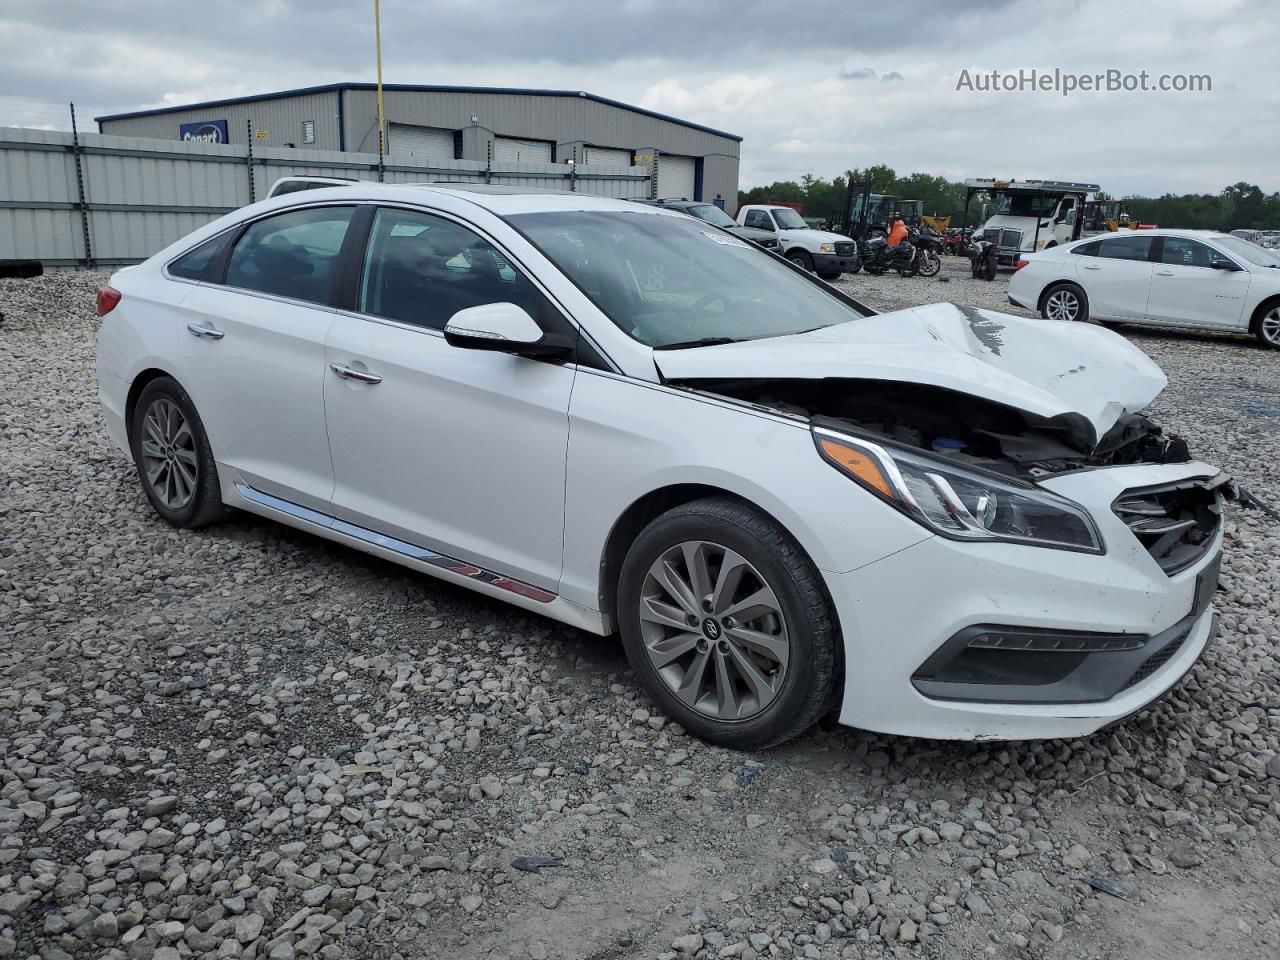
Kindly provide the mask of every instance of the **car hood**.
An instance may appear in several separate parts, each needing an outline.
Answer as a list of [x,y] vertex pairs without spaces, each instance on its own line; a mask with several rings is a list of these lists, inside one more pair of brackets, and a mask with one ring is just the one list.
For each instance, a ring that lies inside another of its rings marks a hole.
[[852,242],[850,237],[822,230],[794,228],[796,229],[783,229],[779,234],[780,239],[787,240],[807,240],[816,243]]
[[918,383],[980,397],[1046,420],[1056,419],[1069,429],[1081,447],[1090,451],[1122,415],[1144,409],[1165,387],[1168,378],[1150,358],[1122,337],[1099,326],[1019,317],[942,302],[873,316],[801,334],[706,347],[655,352],[655,362],[664,380],[751,379],[847,379]]

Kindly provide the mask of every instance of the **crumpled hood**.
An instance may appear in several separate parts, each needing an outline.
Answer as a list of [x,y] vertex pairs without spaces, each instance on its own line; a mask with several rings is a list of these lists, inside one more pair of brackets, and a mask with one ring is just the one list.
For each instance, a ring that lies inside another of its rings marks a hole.
[[1120,336],[1094,324],[1024,318],[942,302],[873,316],[801,334],[707,347],[655,352],[655,362],[664,380],[739,379],[862,379],[926,384],[982,398],[1043,418],[1085,419],[1093,435],[1078,437],[1090,450],[1123,414],[1145,408],[1167,385],[1167,377],[1149,357]]

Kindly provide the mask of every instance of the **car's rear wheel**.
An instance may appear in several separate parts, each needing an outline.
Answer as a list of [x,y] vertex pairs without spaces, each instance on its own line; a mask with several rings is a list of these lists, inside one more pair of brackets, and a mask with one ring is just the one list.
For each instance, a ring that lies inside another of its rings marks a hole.
[[1260,308],[1254,326],[1255,335],[1262,345],[1274,349],[1280,349],[1280,303],[1273,302]]
[[224,518],[228,512],[222,502],[215,463],[205,430],[189,396],[176,381],[168,377],[159,377],[144,386],[134,407],[130,432],[132,451],[144,492],[157,514],[169,523],[182,528],[200,527]]
[[809,272],[814,272],[815,267],[812,258],[806,251],[797,249],[790,251],[786,254],[786,259],[797,266]]
[[618,621],[628,659],[646,688],[664,710],[694,734],[721,746],[745,749],[765,748],[787,741],[808,729],[827,709],[836,681],[838,630],[819,574],[795,541],[768,518],[748,506],[728,499],[708,498],[677,507],[658,517],[636,537],[623,563],[618,588]]
[[1042,301],[1041,314],[1046,319],[1068,321],[1087,321],[1089,315],[1087,298],[1083,290],[1075,284],[1061,283],[1053,286],[1046,292]]

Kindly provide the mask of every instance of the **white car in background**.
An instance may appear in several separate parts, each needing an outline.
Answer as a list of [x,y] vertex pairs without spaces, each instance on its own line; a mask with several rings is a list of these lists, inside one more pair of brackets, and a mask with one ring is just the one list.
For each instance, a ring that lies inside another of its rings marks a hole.
[[1280,254],[1231,235],[1216,232],[1165,229],[1130,232],[1082,240],[1038,253],[1024,255],[1009,283],[1009,300],[1053,320],[1120,322],[1175,326],[1222,332],[1253,333],[1263,345],[1280,349]]
[[1127,341],[1095,326],[1080,329],[941,304],[881,315],[755,245],[686,215],[624,201],[483,185],[401,186],[355,183],[272,198],[219,219],[113,279],[99,293],[98,384],[109,435],[134,459],[144,492],[158,516],[180,528],[210,524],[232,507],[280,521],[602,636],[618,631],[637,676],[666,714],[715,744],[756,749],[798,735],[833,707],[849,726],[937,739],[1082,737],[1151,703],[1190,670],[1212,638],[1226,477],[1139,413],[1167,383],[1157,365]]

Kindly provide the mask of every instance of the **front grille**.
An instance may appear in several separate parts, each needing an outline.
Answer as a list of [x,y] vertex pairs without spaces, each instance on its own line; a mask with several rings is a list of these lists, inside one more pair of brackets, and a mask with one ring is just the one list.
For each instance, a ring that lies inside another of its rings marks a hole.
[[1162,667],[1178,652],[1190,633],[1190,627],[1183,634],[1149,657],[1143,662],[1125,684],[1122,690],[1126,690],[1140,683],[1149,677]]
[[983,239],[996,244],[1001,252],[1011,251],[1016,252],[1020,249],[1022,240],[1022,231],[1008,228],[988,228],[983,231]]
[[836,254],[842,257],[851,257],[854,253],[854,244],[851,242],[837,242],[835,245]]
[[1222,522],[1222,498],[1216,481],[1198,480],[1169,486],[1128,491],[1114,502],[1113,511],[1124,522],[1166,573],[1172,575],[1196,562],[1211,545]]

